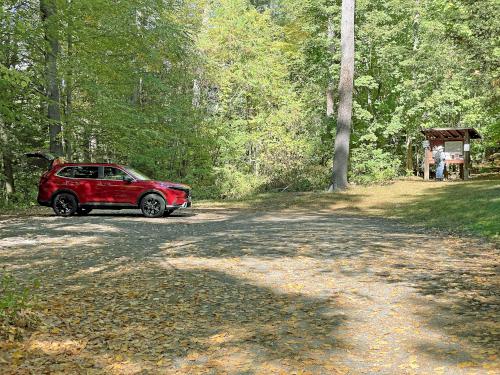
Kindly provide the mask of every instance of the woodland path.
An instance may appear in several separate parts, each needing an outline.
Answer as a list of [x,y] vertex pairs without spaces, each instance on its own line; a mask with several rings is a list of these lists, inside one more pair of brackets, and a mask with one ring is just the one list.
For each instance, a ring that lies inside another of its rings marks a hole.
[[42,324],[20,343],[0,343],[0,374],[54,373],[179,374],[491,374],[499,372],[499,252],[493,245],[474,240],[460,240],[452,237],[438,238],[418,229],[382,219],[292,209],[267,212],[245,209],[205,209],[192,210],[163,219],[145,219],[136,211],[97,211],[86,217],[58,218],[53,215],[0,219],[0,262],[25,282],[36,277],[41,283]]

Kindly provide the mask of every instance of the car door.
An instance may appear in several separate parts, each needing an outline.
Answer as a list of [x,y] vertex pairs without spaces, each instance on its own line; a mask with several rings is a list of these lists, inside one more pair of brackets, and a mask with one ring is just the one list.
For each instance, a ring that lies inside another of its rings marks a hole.
[[[108,166],[104,166],[102,169],[102,175],[100,179],[98,188],[100,197],[102,202],[106,202],[120,204],[136,204],[136,197],[140,188],[134,181],[130,181],[131,176],[121,169],[116,167]],[[129,177],[128,181],[124,180],[125,177]]]
[[79,199],[80,203],[89,203],[98,202],[97,198],[98,166],[74,166],[74,170],[72,178],[65,179],[65,183],[68,188],[76,192]]

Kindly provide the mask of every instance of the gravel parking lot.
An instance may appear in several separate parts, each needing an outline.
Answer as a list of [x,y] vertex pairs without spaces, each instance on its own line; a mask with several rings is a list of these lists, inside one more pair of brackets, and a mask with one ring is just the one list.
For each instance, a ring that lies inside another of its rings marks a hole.
[[226,207],[187,210],[167,218],[146,219],[137,211],[94,211],[87,217],[56,218],[49,213],[31,217],[12,217],[0,220],[0,263],[27,284],[33,277],[41,280],[40,297],[41,324],[18,342],[0,342],[0,372],[10,374],[46,373],[187,374],[485,374],[498,373],[499,321],[499,254],[493,245],[474,240],[462,240],[451,237],[439,238],[420,230],[383,219],[287,209],[265,212],[248,209]]

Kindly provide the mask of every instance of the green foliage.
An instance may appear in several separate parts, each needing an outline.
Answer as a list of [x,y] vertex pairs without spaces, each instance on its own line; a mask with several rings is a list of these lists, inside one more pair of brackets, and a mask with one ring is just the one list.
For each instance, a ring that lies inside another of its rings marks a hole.
[[289,78],[288,64],[279,39],[280,27],[274,23],[269,12],[259,12],[246,1],[227,1],[223,0],[213,3],[212,16],[198,39],[198,45],[206,58],[207,71],[204,84],[217,93],[217,105],[208,101],[206,104],[211,110],[205,121],[208,126],[213,127],[221,151],[213,161],[223,194],[230,194],[227,188],[235,188],[234,196],[245,195],[266,181],[269,186],[283,184],[306,163],[311,151],[308,140],[307,120],[304,116],[304,105],[297,95]]
[[[333,89],[333,110],[337,109],[340,52],[340,3],[327,0],[215,0],[175,1],[139,0],[112,2],[101,0],[55,0],[56,12],[48,27],[58,38],[60,49],[57,59],[62,131],[60,136],[67,159],[74,161],[113,161],[132,165],[154,178],[175,180],[193,185],[196,196],[243,196],[255,191],[287,189],[320,189],[328,187],[336,116],[326,116],[326,89]],[[500,144],[498,38],[500,31],[497,1],[487,0],[481,2],[432,0],[358,0],[356,10],[356,54],[351,176],[353,182],[379,181],[406,173],[407,147],[410,140],[420,154],[420,127],[477,127],[485,140],[473,143],[473,160],[478,161],[497,151]],[[48,132],[45,54],[47,47],[37,2],[6,0],[0,4],[0,169],[1,205],[31,205],[36,199],[36,180],[42,171],[29,168],[22,154],[30,150],[48,148]],[[16,192],[7,197],[7,180],[14,180]],[[8,176],[8,164],[14,165],[14,176]]]
[[303,169],[295,178],[290,180],[290,184],[286,186],[286,191],[317,191],[324,190],[326,186],[329,186],[331,179],[331,165],[312,165]]
[[351,156],[351,181],[361,184],[378,183],[393,179],[398,176],[401,165],[401,161],[397,158],[394,157],[393,153],[385,151],[370,144],[362,144],[354,150]]
[[215,172],[216,181],[215,184],[216,189],[215,197],[222,198],[226,198],[239,199],[250,195],[260,190],[265,183],[265,178],[253,175],[244,174],[237,170],[232,166],[224,166],[226,167],[217,168]]

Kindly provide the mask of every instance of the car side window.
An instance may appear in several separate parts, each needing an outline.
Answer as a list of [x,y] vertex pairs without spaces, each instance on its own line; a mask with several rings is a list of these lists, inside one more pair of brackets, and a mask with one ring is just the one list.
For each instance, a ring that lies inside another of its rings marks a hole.
[[66,168],[62,168],[57,174],[57,176],[64,177],[73,177],[74,167],[64,167]]
[[110,180],[123,180],[123,179],[127,174],[123,171],[117,168],[111,167],[104,167],[103,174],[103,179]]
[[74,178],[87,179],[97,179],[98,177],[98,167],[96,166],[77,166],[79,167],[75,167]]

